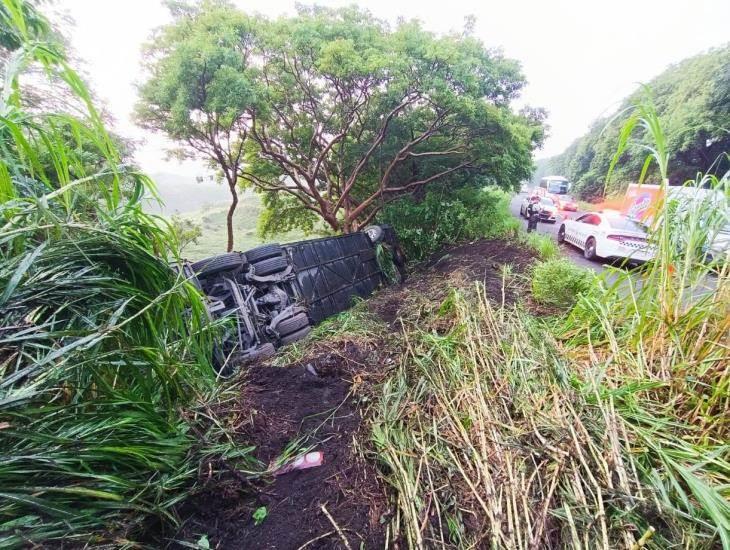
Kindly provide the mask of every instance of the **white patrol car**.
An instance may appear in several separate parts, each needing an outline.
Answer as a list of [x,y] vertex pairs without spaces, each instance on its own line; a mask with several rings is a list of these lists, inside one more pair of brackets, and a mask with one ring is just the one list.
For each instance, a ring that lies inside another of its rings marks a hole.
[[639,223],[617,213],[589,212],[574,219],[566,219],[559,228],[557,239],[560,243],[567,242],[583,250],[587,259],[605,258],[626,259],[637,262],[645,262],[651,260],[654,256],[654,247],[648,243],[646,228]]

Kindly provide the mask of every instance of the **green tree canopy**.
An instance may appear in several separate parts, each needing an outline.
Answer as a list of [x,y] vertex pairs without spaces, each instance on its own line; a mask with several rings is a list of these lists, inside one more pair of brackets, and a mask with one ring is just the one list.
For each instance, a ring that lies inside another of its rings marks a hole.
[[[526,175],[531,165],[530,151],[542,137],[540,120],[516,115],[508,107],[524,84],[517,63],[487,49],[468,34],[436,36],[412,21],[399,23],[394,29],[359,8],[332,9],[299,7],[299,15],[274,21],[261,39],[262,76],[266,84],[264,105],[254,118],[245,180],[269,195],[268,206],[286,205],[289,216],[269,218],[291,225],[298,204],[303,225],[312,223],[305,211],[312,212],[335,231],[353,231],[370,222],[383,205],[405,194],[413,193],[432,182],[490,174],[495,182],[508,187]],[[287,193],[292,199],[283,201],[274,194]]]
[[[722,154],[730,150],[730,45],[691,58],[671,67],[647,84],[664,130],[671,159],[669,169],[670,184],[677,185],[694,178],[699,173],[724,173],[730,166],[728,159]],[[628,107],[636,103],[638,96],[645,92],[643,87],[626,99],[613,119],[600,119],[595,122],[588,133],[571,144],[564,153],[547,161],[548,171],[567,176],[576,183],[578,193],[585,198],[602,197],[604,190],[610,193],[621,192],[627,183],[639,181],[650,138],[641,132],[621,157],[608,183],[606,179],[611,161],[615,153],[620,129],[629,115]],[[649,182],[658,176],[649,172]]]
[[417,22],[401,22],[394,28],[357,7],[334,9],[299,6],[297,16],[269,20],[249,17],[226,4],[205,2],[195,9],[175,7],[180,15],[172,25],[162,30],[148,51],[150,78],[142,89],[139,116],[148,127],[161,130],[193,152],[207,156],[223,172],[233,192],[236,180],[261,192],[269,210],[263,225],[270,230],[298,226],[310,230],[320,219],[334,231],[352,231],[371,221],[384,204],[436,181],[490,180],[508,188],[530,174],[532,149],[542,138],[542,111],[514,114],[509,105],[525,83],[517,63],[489,50],[467,33],[437,36],[422,29]]

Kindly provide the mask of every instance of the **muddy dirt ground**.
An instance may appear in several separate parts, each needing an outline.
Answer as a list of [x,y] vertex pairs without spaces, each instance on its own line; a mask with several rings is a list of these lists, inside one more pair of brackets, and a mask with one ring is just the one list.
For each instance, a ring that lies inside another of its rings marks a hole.
[[[256,446],[253,455],[265,465],[271,464],[296,442],[298,449],[321,451],[325,458],[322,466],[251,481],[239,472],[232,471],[200,481],[200,490],[179,508],[184,525],[172,539],[191,543],[206,535],[212,548],[231,549],[280,549],[383,548],[386,538],[386,525],[391,513],[386,489],[378,480],[376,460],[370,449],[366,411],[378,385],[396,363],[397,347],[392,344],[397,335],[398,318],[406,314],[409,297],[415,294],[437,303],[444,299],[452,287],[481,281],[494,301],[514,301],[516,291],[510,288],[503,294],[502,265],[509,264],[514,274],[524,272],[533,260],[532,253],[500,240],[480,240],[442,252],[417,268],[406,283],[382,290],[368,301],[368,309],[386,324],[381,341],[345,336],[329,341],[312,342],[308,347],[305,358],[285,367],[262,364],[248,367],[244,375],[246,382],[237,409],[246,411],[235,431],[242,445]],[[252,515],[260,507],[266,507],[266,518],[257,525]]]

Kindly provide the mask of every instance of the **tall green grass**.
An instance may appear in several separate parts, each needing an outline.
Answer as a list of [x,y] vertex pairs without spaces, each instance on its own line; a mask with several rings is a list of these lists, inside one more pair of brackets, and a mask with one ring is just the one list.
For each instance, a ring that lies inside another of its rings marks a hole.
[[[48,40],[48,24],[28,25],[29,5],[20,0],[0,0],[0,32],[16,38],[5,65],[0,105],[0,396],[0,547],[40,544],[52,539],[100,542],[111,536],[122,546],[134,538],[150,513],[164,522],[175,522],[174,507],[195,480],[200,459],[212,454],[227,454],[237,460],[246,454],[235,449],[212,420],[207,404],[214,391],[215,374],[210,364],[211,332],[201,295],[167,265],[176,258],[176,243],[167,226],[141,211],[143,197],[155,191],[146,177],[120,166],[120,156],[80,77],[70,68],[58,46]],[[64,87],[86,111],[81,115],[26,108],[23,72],[30,66],[40,69],[49,81]],[[90,163],[88,143],[96,153]]]

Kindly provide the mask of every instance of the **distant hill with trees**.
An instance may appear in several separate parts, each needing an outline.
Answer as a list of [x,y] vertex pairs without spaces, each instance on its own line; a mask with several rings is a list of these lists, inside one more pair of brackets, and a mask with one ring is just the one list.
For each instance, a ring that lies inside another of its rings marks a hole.
[[[687,59],[670,67],[624,100],[616,115],[596,120],[587,134],[577,139],[561,154],[538,163],[536,174],[549,172],[566,176],[574,182],[576,192],[581,198],[589,199],[622,192],[626,185],[639,179],[650,139],[641,131],[621,157],[608,183],[606,179],[611,161],[616,151],[620,129],[630,114],[629,108],[641,94],[650,93],[665,132],[671,161],[669,167],[670,185],[679,185],[699,173],[723,173],[730,168],[730,161],[724,153],[730,149],[730,45]],[[656,174],[649,171],[648,181],[656,180]]]

